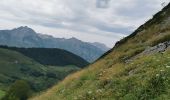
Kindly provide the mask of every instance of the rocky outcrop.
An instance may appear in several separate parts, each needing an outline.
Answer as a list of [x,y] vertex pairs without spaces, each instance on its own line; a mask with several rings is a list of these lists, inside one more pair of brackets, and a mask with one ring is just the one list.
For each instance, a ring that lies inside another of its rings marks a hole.
[[166,51],[167,48],[170,48],[170,41],[166,41],[168,42],[161,43],[153,47],[150,47],[145,50],[140,54],[144,55],[156,53],[158,53],[161,52],[159,53]]
[[158,53],[162,53],[168,49],[170,49],[170,41],[165,41],[167,42],[159,43],[158,45],[151,47],[146,48],[144,51],[134,56],[129,59],[125,60],[125,63],[129,63],[133,61],[135,59],[136,59],[141,56],[153,54]]

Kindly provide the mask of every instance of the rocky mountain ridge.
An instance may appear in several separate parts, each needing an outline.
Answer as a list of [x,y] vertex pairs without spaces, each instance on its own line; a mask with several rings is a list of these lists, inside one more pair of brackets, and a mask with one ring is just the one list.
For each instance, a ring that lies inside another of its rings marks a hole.
[[47,35],[45,35],[37,33],[32,29],[26,26],[25,27],[21,26],[21,27],[10,30],[1,30],[0,33],[0,45],[4,45],[11,46],[19,47],[32,48],[32,47],[39,48],[57,48],[66,50],[71,52],[81,57],[90,62],[92,62],[94,61],[104,53],[108,50],[110,49],[108,48],[102,44],[101,43],[97,43],[97,46],[92,43],[84,42],[79,40],[75,38],[66,39],[64,38],[57,38]]

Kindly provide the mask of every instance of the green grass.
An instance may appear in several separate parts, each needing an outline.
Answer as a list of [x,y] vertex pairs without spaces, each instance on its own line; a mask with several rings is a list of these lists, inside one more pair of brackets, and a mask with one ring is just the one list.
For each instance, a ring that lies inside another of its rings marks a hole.
[[0,100],[5,94],[5,92],[1,90],[0,91]]
[[[124,63],[115,65],[112,67],[108,69],[107,68],[97,69],[90,68],[75,74],[67,78],[60,84],[48,91],[44,94],[33,99],[34,100],[76,100],[74,99],[81,100],[114,100],[113,98],[115,98],[115,100],[152,100],[150,99],[159,100],[168,100],[170,96],[170,67],[169,69],[170,64],[169,59],[170,61],[170,51],[166,51],[163,55],[158,53],[159,54],[148,55],[143,57],[143,56],[140,57],[132,62],[125,64]],[[94,67],[96,66],[92,66],[90,67]]]

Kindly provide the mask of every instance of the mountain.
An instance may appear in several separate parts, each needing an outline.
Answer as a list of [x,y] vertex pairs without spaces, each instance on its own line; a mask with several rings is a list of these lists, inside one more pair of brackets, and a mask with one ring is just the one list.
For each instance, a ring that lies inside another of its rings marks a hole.
[[[9,88],[10,85],[12,84],[17,80],[24,80],[28,82],[34,92],[38,92],[46,89],[50,87],[56,83],[64,79],[67,75],[76,71],[80,70],[80,67],[78,67],[72,64],[72,65],[59,66],[49,65],[49,63],[46,65],[41,64],[35,61],[34,59],[39,59],[37,58],[40,57],[38,54],[36,54],[38,57],[32,57],[31,55],[31,58],[27,57],[30,55],[36,52],[38,53],[45,52],[49,52],[49,55],[50,57],[52,52],[51,49],[49,51],[46,49],[41,51],[40,49],[27,49],[29,50],[33,52],[33,53],[31,53],[28,51],[24,49],[20,48],[5,48],[0,47],[0,98],[2,97]],[[78,61],[78,57],[63,50],[62,51],[55,49],[53,50],[55,51],[59,51],[59,53],[64,52],[63,55],[64,58],[68,60],[72,58],[68,58],[72,56],[73,56],[73,60]],[[44,57],[50,58],[46,55],[48,54],[46,53],[41,55]],[[46,64],[48,60],[45,58],[46,62]],[[64,54],[69,54],[65,56],[64,55]],[[58,57],[55,61],[57,62]],[[56,55],[54,51],[54,56]],[[81,58],[80,61],[79,63],[81,63]],[[27,56],[24,55],[29,55]],[[70,63],[65,63],[68,64]]]
[[[94,61],[109,49],[106,49],[105,46],[101,46],[97,45],[97,46],[90,43],[81,41],[75,38],[66,39],[62,38],[55,38],[51,36],[40,34],[37,33],[32,29],[26,26],[25,27],[21,27],[10,30],[1,30],[0,33],[0,45],[14,46],[18,47],[33,48],[31,47],[38,48],[57,48],[66,50],[71,52],[81,57],[90,62],[92,62]],[[103,47],[105,48],[102,48]]]
[[74,54],[64,50],[55,48],[18,48],[14,47],[0,46],[0,48],[8,49],[11,50],[16,51],[36,61],[43,65],[60,66],[74,65],[78,67],[82,68],[88,65],[89,63],[80,57]]
[[104,44],[96,42],[92,43],[91,44],[104,51],[108,51],[110,48],[109,48]]
[[67,77],[61,82],[44,93],[33,98],[30,100],[170,100],[170,40],[170,4],[169,4],[159,12],[153,16],[153,18],[148,21],[144,24],[140,26],[137,30],[127,37],[117,42],[115,46],[109,51],[103,55],[100,59],[85,69],[75,73]]

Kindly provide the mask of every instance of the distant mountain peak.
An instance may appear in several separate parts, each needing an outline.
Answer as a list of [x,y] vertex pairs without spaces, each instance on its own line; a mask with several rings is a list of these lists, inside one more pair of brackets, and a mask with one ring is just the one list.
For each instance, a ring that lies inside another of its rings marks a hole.
[[12,31],[15,31],[20,33],[23,32],[21,33],[26,33],[27,32],[36,34],[36,33],[33,29],[28,27],[29,26],[20,26],[20,27],[12,29]]
[[95,42],[91,43],[91,44],[104,51],[108,51],[110,48],[105,45],[105,44],[97,42]]
[[72,38],[69,38],[69,40],[76,40],[80,41],[80,40],[74,37],[70,37]]
[[[50,35],[40,34],[42,33],[37,33],[32,29],[27,26],[23,26],[10,30],[0,31],[1,35],[0,33],[0,45],[4,45],[11,46],[20,47],[31,48],[35,47],[40,48],[38,47],[45,48],[58,48],[66,50],[71,52],[77,55],[90,62],[92,62],[96,60],[98,58],[108,50],[105,46],[101,45],[93,45],[93,44],[88,42],[84,42],[74,37],[70,38],[71,39],[61,38],[57,38]],[[9,40],[11,41],[8,41]]]

